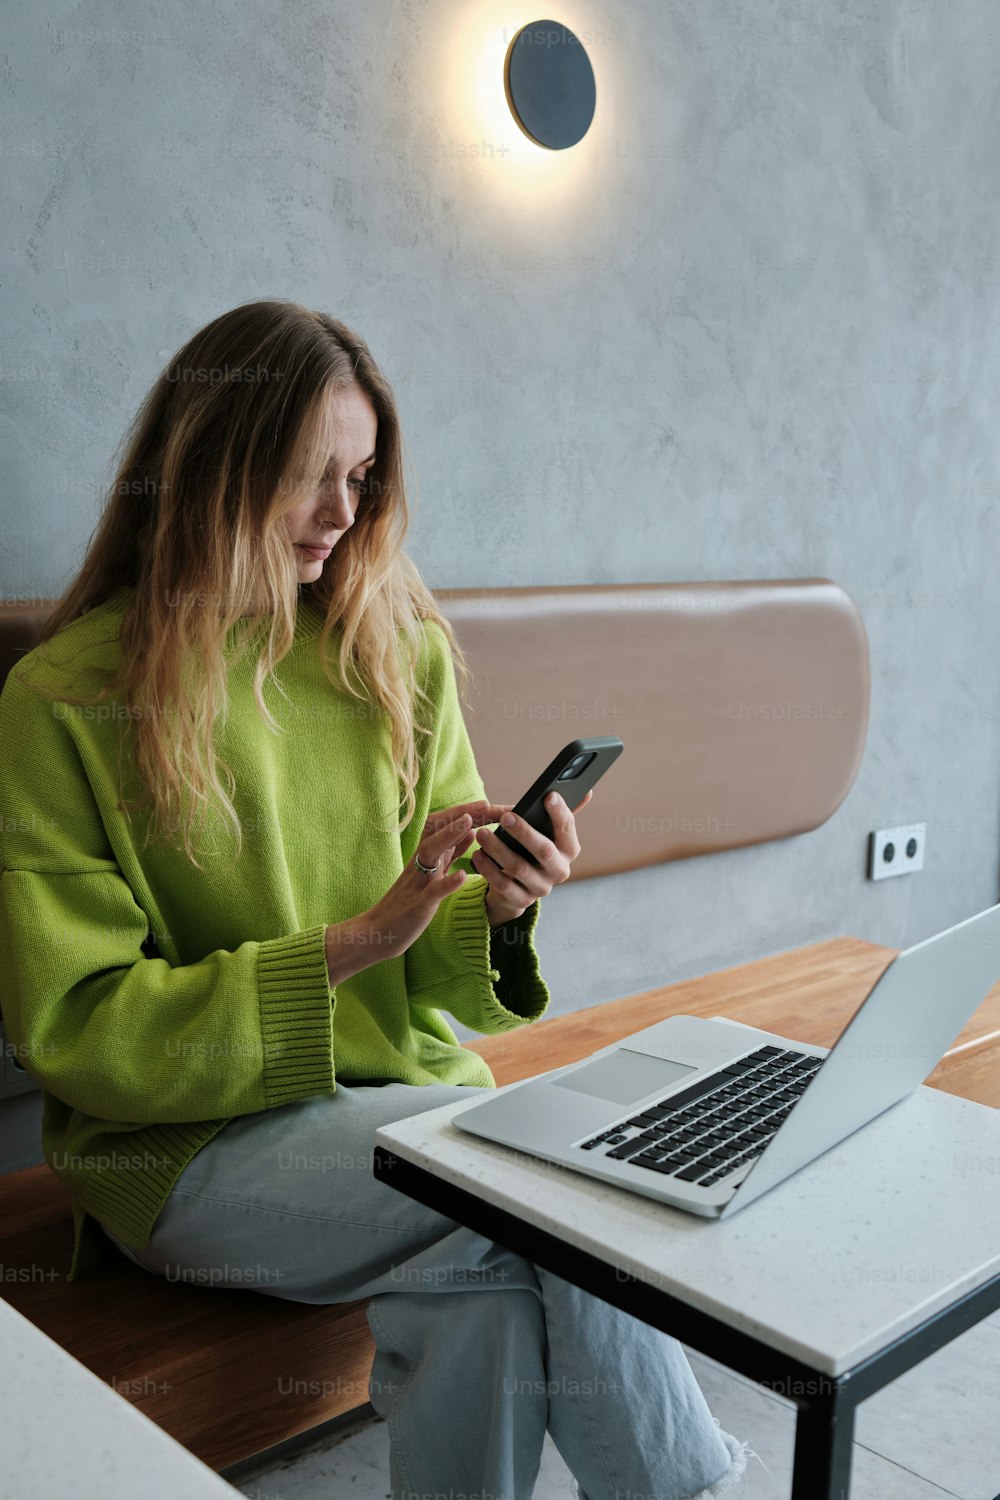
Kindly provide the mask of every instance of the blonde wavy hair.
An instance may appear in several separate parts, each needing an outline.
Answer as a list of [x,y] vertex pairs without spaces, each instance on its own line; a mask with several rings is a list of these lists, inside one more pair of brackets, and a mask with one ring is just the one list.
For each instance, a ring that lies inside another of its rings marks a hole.
[[[35,639],[40,646],[125,584],[136,590],[121,622],[122,667],[92,697],[68,692],[80,679],[44,696],[76,704],[95,704],[114,694],[129,706],[118,760],[128,753],[146,791],[141,799],[119,804],[131,823],[132,811],[153,804],[145,841],[182,832],[185,855],[201,869],[193,841],[220,809],[243,851],[242,826],[232,800],[236,778],[211,744],[214,720],[228,708],[228,662],[242,659],[263,631],[252,687],[261,718],[272,731],[282,732],[264,702],[262,687],[291,648],[299,597],[310,596],[326,614],[317,643],[328,681],[389,717],[392,757],[401,786],[402,832],[415,815],[419,759],[415,736],[432,732],[413,718],[416,699],[430,702],[414,672],[426,620],[436,621],[448,638],[464,698],[470,672],[453,631],[401,546],[409,524],[402,439],[395,396],[361,336],[341,322],[286,299],[248,302],[214,319],[185,344],[156,380],[120,443],[115,476],[79,572]],[[316,581],[300,586],[284,515],[317,492],[337,442],[329,396],[354,385],[368,395],[378,419],[376,453],[354,518]],[[341,629],[337,676],[326,648],[333,630]]]

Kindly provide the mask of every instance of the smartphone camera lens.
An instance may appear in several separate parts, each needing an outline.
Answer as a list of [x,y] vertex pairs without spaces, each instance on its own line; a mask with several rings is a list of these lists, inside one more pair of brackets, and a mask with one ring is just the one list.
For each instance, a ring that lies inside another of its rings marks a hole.
[[581,774],[582,770],[595,758],[595,751],[586,753],[581,753],[574,757],[557,779],[559,781],[574,779]]

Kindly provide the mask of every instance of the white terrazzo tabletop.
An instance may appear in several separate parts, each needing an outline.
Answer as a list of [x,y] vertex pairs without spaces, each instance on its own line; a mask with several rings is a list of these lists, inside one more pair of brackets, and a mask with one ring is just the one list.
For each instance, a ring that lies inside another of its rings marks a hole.
[[7,1303],[0,1298],[0,1445],[5,1466],[1,1493],[14,1500],[146,1500],[231,1500],[238,1492]]
[[708,1220],[460,1130],[451,1117],[482,1100],[460,1101],[378,1128],[375,1144],[582,1249],[828,1375],[840,1374],[1000,1272],[1000,1111],[922,1085],[914,1093],[730,1218]]

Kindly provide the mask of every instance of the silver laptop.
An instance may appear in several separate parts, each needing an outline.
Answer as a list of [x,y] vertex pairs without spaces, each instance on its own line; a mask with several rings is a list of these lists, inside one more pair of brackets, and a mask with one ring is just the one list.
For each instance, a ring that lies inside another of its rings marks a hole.
[[810,1046],[724,1019],[674,1015],[592,1054],[590,1058],[496,1090],[455,1112],[451,1121],[461,1129],[705,1217],[726,1217],[759,1197],[908,1095],[927,1077],[1000,977],[1000,905],[996,905],[900,953],[885,969],[832,1049]]

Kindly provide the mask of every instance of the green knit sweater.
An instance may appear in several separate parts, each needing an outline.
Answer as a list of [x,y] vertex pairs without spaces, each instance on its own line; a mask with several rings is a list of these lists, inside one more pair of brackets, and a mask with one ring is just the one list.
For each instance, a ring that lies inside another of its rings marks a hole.
[[[540,1018],[550,1001],[533,941],[540,903],[491,936],[485,905],[487,883],[468,863],[475,846],[454,864],[468,876],[404,954],[378,961],[331,988],[325,954],[325,927],[367,910],[386,893],[412,857],[430,812],[485,797],[460,708],[450,647],[438,624],[426,622],[416,676],[435,705],[433,740],[418,736],[421,765],[414,817],[402,835],[381,831],[398,819],[399,795],[387,717],[326,681],[319,655],[320,608],[306,593],[299,597],[293,648],[276,669],[285,697],[268,683],[264,700],[284,732],[278,735],[262,722],[252,693],[254,650],[229,672],[229,711],[214,725],[214,747],[233,773],[245,845],[240,858],[220,816],[214,824],[214,852],[197,871],[176,841],[142,844],[150,813],[134,811],[132,832],[119,806],[116,752],[129,707],[112,698],[97,706],[49,705],[25,681],[72,682],[89,694],[101,680],[83,675],[86,665],[119,666],[121,617],[134,591],[124,587],[16,663],[0,692],[0,995],[9,1040],[43,1091],[43,1151],[73,1197],[75,1233],[69,1280],[76,1280],[108,1244],[93,1218],[133,1248],[144,1247],[171,1188],[188,1162],[230,1119],[336,1090],[337,1081],[497,1086],[486,1062],[459,1044],[442,1011],[481,1034],[500,1033]],[[125,756],[127,797],[143,790]],[[327,648],[337,676],[337,631]]]

